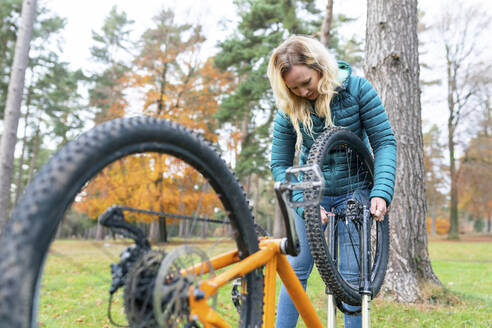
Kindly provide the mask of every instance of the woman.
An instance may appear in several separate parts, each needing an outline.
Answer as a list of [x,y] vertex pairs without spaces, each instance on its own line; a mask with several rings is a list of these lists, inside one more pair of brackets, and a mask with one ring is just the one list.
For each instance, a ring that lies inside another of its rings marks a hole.
[[[351,68],[347,63],[337,61],[320,42],[312,38],[303,36],[295,36],[288,39],[275,49],[270,59],[268,67],[268,76],[279,110],[276,116],[274,125],[271,162],[271,170],[275,181],[284,181],[286,168],[292,167],[296,151],[300,152],[299,157],[300,165],[304,164],[315,138],[325,129],[332,126],[344,126],[356,134],[369,145],[374,155],[374,184],[372,190],[364,190],[349,196],[370,204],[370,210],[376,220],[382,220],[392,199],[396,164],[396,142],[385,111],[376,92],[366,79],[351,74]],[[295,215],[295,222],[301,245],[301,253],[296,257],[287,257],[304,288],[313,267],[313,260],[307,240],[303,217],[303,208],[297,208]],[[282,285],[277,314],[277,328],[296,327],[298,313],[283,285]],[[348,196],[343,194],[325,194],[322,200],[320,209],[322,221],[327,222],[328,213],[325,209],[344,209]],[[358,280],[358,268],[353,257],[345,263],[341,263],[347,270],[346,279]],[[361,327],[361,317],[345,315],[345,327]],[[342,179],[337,180],[337,169],[329,172],[323,172],[325,177],[334,173],[337,190],[344,190]],[[338,238],[341,242],[348,237],[347,232],[339,232]],[[349,226],[347,230],[354,229]]]

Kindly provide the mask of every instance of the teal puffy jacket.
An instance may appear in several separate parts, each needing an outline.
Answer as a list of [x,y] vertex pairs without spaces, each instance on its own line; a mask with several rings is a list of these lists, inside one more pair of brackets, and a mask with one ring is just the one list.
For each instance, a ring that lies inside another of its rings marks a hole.
[[[374,184],[369,197],[380,197],[386,200],[388,206],[392,201],[394,187],[396,164],[396,141],[381,101],[372,85],[365,79],[351,74],[351,68],[347,63],[339,61],[339,81],[343,81],[331,103],[331,112],[334,125],[344,127],[352,131],[363,140],[374,155]],[[275,181],[285,181],[285,170],[293,165],[295,153],[296,133],[286,113],[278,111],[274,124],[271,160],[271,170]],[[300,125],[303,141],[299,161],[299,165],[306,163],[309,151],[317,136],[324,131],[325,120],[311,113],[313,124],[313,137]],[[351,188],[345,184],[344,177],[335,173],[345,171],[341,168],[330,171],[336,174],[333,175],[324,171],[325,180],[331,182],[325,189],[325,195],[332,195],[343,194],[345,190]],[[295,200],[300,200],[302,193],[294,195]],[[298,213],[302,215],[303,210],[299,208]],[[344,165],[340,162],[335,165]]]

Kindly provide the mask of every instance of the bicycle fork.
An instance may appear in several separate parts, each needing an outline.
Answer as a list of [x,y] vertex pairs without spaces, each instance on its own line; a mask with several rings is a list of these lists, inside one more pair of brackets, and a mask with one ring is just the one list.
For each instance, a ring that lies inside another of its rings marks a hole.
[[359,290],[361,295],[361,310],[362,328],[370,328],[370,301],[372,296],[372,292],[370,272],[371,263],[370,230],[370,212],[368,207],[364,204],[363,209],[363,217],[360,235],[360,251],[361,257],[360,288]]
[[[362,328],[370,328],[370,303],[372,296],[372,289],[370,276],[371,260],[370,233],[370,228],[371,224],[370,217],[370,209],[364,204],[362,212],[362,222],[361,229],[359,234],[360,238],[360,285],[359,292],[361,295],[361,312]],[[335,328],[336,322],[336,299],[327,286],[326,290],[327,298],[327,328]],[[332,253],[336,249],[334,245],[335,241],[331,240],[332,245],[328,245]],[[334,229],[332,220],[331,225],[326,228],[328,229]]]

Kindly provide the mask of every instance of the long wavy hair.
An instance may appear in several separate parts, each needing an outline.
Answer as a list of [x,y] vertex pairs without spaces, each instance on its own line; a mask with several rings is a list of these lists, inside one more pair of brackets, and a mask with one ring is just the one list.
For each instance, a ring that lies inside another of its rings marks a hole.
[[299,121],[312,137],[313,122],[310,115],[312,111],[312,107],[310,101],[304,98],[297,96],[289,90],[283,79],[284,77],[294,65],[304,65],[320,73],[320,79],[318,85],[318,96],[315,102],[314,111],[317,116],[325,119],[325,126],[328,127],[333,125],[331,118],[330,103],[335,93],[335,88],[341,84],[337,81],[338,66],[334,56],[325,48],[321,42],[313,38],[305,36],[293,36],[283,42],[272,53],[268,66],[267,73],[275,98],[277,107],[283,111],[289,116],[297,135],[296,146],[296,150],[300,150],[302,143]]

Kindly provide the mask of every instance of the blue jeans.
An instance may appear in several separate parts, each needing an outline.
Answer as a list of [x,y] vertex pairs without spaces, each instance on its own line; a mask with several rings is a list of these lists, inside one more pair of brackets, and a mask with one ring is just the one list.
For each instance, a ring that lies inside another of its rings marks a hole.
[[[309,246],[306,233],[304,220],[294,212],[295,223],[301,247],[300,253],[297,257],[287,256],[288,260],[305,290],[308,278],[313,268],[314,263]],[[350,282],[358,283],[359,275],[358,264],[356,263],[355,256],[346,256],[353,254],[350,241],[348,232],[344,225],[340,224],[338,231],[339,250],[341,254],[345,253],[345,256],[340,256],[340,271],[346,280]],[[276,325],[277,328],[293,328],[296,326],[299,314],[288,293],[283,284],[282,284],[278,303]],[[323,197],[321,204],[327,211],[334,209],[339,210],[346,207],[346,201],[351,195],[343,195],[339,196],[327,196]],[[361,327],[361,315],[344,315],[345,328],[357,328]],[[353,195],[353,197],[368,204],[368,200],[369,191],[364,191]],[[352,236],[357,236],[353,242],[359,244],[358,234],[353,224],[349,223],[349,228]],[[344,304],[349,309],[356,310],[361,307]]]

